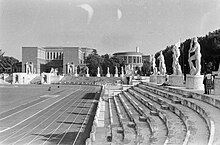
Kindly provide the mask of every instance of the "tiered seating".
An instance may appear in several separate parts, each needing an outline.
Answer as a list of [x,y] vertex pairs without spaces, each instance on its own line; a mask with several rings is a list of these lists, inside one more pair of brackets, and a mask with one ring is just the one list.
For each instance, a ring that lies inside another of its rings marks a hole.
[[[193,107],[197,112],[201,114],[204,113],[198,108],[202,108],[207,116],[202,115],[202,116],[208,118],[205,120],[209,120],[211,121],[209,125],[210,131],[210,137],[209,139],[210,143],[216,144],[220,144],[220,140],[218,136],[219,133],[220,135],[220,118],[217,116],[220,116],[220,108],[218,108],[214,106],[210,103],[211,101],[204,99],[206,98],[205,94],[203,97],[202,93],[200,96],[199,94],[190,92],[170,87],[164,87],[158,86],[154,84],[147,84],[146,82],[145,86],[146,85],[153,88],[157,88],[159,92],[160,91],[166,93],[170,95],[174,95],[180,98],[186,100],[182,102],[186,105]],[[189,94],[191,94],[190,96],[192,97],[188,98]],[[191,103],[188,102],[193,102],[193,104]],[[192,105],[195,104],[194,106]]]
[[194,103],[194,102],[186,100],[185,98],[180,98],[182,97],[172,94],[168,93],[170,92],[165,92],[156,87],[154,87],[141,84],[137,86],[147,91],[145,93],[150,96],[154,96],[158,98],[160,98],[160,100],[165,101],[169,103],[175,103],[171,105],[173,105],[174,106],[183,112],[184,115],[188,117],[186,119],[185,121],[187,128],[190,132],[189,140],[188,143],[195,144],[195,143],[200,144],[211,144],[213,141],[213,122],[207,115],[206,111],[201,107]]
[[[163,144],[165,142],[167,135],[166,137],[167,132],[167,128],[166,123],[165,123],[161,120],[159,116],[153,116],[156,115],[151,113],[152,110],[147,107],[146,106],[142,104],[138,101],[132,96],[127,92],[123,92],[124,96],[125,96],[132,106],[134,106],[135,110],[137,110],[139,114],[138,115],[136,118],[138,117],[141,121],[144,115],[146,118],[145,120],[149,126],[149,130],[153,132],[152,133],[151,136],[146,136],[142,133],[141,134],[144,138],[146,140],[150,137],[150,143],[155,144]],[[153,142],[152,139],[155,139]],[[140,126],[139,128],[141,128]]]
[[[146,92],[140,89],[141,88],[134,87],[133,89],[129,89],[129,92],[138,99],[141,103],[146,104],[146,106],[148,106],[160,114],[165,114],[163,115],[167,117],[165,118],[161,117],[162,121],[163,119],[165,124],[166,122],[168,129],[168,137],[166,141],[169,144],[183,144],[184,141],[186,136],[186,126],[184,121],[183,120],[185,117],[182,112],[175,108],[176,112],[173,112],[172,112],[171,108],[175,107],[171,105],[162,101],[163,100],[158,101],[158,102],[153,100],[157,100],[157,98],[151,99],[155,96],[149,97],[149,98],[145,96]],[[173,123],[174,121],[175,123],[175,124]],[[175,114],[176,113],[176,116]]]

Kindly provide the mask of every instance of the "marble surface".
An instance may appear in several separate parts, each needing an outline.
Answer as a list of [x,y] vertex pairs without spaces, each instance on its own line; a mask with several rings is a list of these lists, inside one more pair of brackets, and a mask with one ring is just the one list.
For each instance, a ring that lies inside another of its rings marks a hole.
[[150,82],[157,82],[157,75],[150,75]]
[[201,75],[186,75],[186,88],[189,89],[203,90],[204,88],[203,81],[203,77],[205,76]]
[[169,78],[169,85],[174,86],[178,86],[183,87],[184,85],[183,81],[184,83],[184,76],[182,75],[170,75]]
[[220,95],[220,76],[216,76],[214,80],[214,94],[216,95]]
[[165,77],[166,79],[165,75],[157,75],[157,84],[163,84],[165,81]]

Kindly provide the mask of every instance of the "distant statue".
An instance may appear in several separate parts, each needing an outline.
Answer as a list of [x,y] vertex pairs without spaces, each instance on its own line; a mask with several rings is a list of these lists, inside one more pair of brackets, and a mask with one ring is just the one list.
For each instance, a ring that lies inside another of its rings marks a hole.
[[118,69],[116,65],[115,67],[115,72],[114,77],[118,77]]
[[97,77],[100,77],[100,68],[98,66],[97,71]]
[[122,66],[121,69],[121,77],[124,77],[124,70]]
[[86,67],[86,77],[87,77],[91,76],[89,74],[89,67]]
[[89,74],[89,67],[87,67],[86,70],[86,74]]
[[31,73],[32,75],[33,71],[33,63],[31,62],[29,62],[29,73]]
[[111,73],[109,71],[109,67],[107,67],[107,74]]
[[26,73],[29,74],[30,72],[29,63],[27,61],[25,64],[26,69]]
[[180,51],[179,49],[175,44],[172,49],[173,55],[172,53],[173,61],[172,66],[173,70],[173,74],[176,75],[182,75],[182,71],[179,63]]
[[100,74],[100,68],[98,66],[97,70],[97,74]]
[[155,57],[153,55],[152,59],[152,63],[153,71],[153,75],[156,75],[157,73],[157,68],[155,62]]
[[54,68],[51,68],[51,69],[50,73],[54,73]]
[[56,75],[57,77],[58,73],[58,68],[55,68],[54,71],[54,75]]
[[118,74],[118,69],[116,65],[115,68],[115,74]]
[[163,55],[161,50],[160,53],[160,54],[158,58],[159,60],[159,67],[160,75],[165,75],[166,73],[166,69],[164,56]]
[[188,56],[188,60],[190,69],[190,74],[193,75],[200,75],[201,67],[201,60],[200,45],[198,42],[196,37],[195,37],[191,40],[190,47]]

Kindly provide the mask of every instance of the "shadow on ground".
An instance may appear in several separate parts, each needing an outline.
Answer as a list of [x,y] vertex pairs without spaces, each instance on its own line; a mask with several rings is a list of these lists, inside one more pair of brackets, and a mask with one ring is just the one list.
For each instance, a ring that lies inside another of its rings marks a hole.
[[52,145],[59,144],[72,145],[78,133],[79,132],[68,132],[65,134],[66,133],[58,134],[44,134],[46,135],[42,134],[32,134],[34,135],[41,136],[44,138],[40,140],[45,141],[46,141],[50,143]]

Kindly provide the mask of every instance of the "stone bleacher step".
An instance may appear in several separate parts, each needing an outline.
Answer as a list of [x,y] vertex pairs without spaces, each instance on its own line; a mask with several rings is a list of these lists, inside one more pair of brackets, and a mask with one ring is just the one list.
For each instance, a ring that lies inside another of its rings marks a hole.
[[[207,115],[211,120],[212,123],[213,121],[213,125],[211,126],[214,126],[214,131],[211,135],[213,134],[215,136],[210,136],[210,138],[213,138],[213,144],[220,144],[220,136],[219,138],[220,130],[220,109],[216,107],[201,100],[193,98],[191,94],[190,96],[188,92],[186,92],[182,94],[178,93],[179,91],[177,90],[175,90],[177,93],[168,91],[169,90],[165,90],[167,89],[163,87],[159,87],[160,90],[166,93],[169,93],[170,95],[174,95],[180,98],[182,98],[189,101],[194,103],[204,109]],[[171,91],[173,90],[172,88]],[[183,91],[182,89],[181,92]]]
[[[190,143],[195,143],[200,142],[201,144],[203,140],[203,142],[208,142],[209,134],[209,129],[207,123],[203,120],[205,119],[194,110],[189,108],[186,106],[182,104],[174,104],[174,106],[175,106],[181,110],[187,116],[186,121],[185,120],[188,129],[190,129],[191,133],[191,137],[194,138],[190,140]],[[149,90],[152,94],[153,96],[153,94],[158,97],[162,99],[163,98],[169,102],[173,103],[172,102],[173,98],[179,98],[176,96],[173,97],[168,95],[163,95],[163,93],[161,93],[159,89],[154,87],[148,86],[145,85],[145,90]],[[188,122],[194,122],[193,125],[190,123]],[[159,95],[157,94],[161,94],[161,96]]]
[[[158,113],[158,116],[151,115],[153,116],[151,117],[147,117],[148,123],[147,121],[148,125],[149,123],[150,129],[153,133],[151,138],[153,138],[157,139],[156,144],[162,144],[166,139],[164,138],[167,138],[167,130],[166,123],[163,122],[161,118],[160,120],[161,115],[160,117]],[[137,103],[137,102],[132,105],[138,104],[137,105],[139,106],[137,107],[144,106],[146,107],[144,108],[148,108],[149,112],[150,115],[150,111],[153,111],[151,110],[146,106],[145,105],[145,104],[136,98],[135,101],[137,99],[139,103]],[[129,93],[129,95],[133,96],[129,91],[125,93]],[[129,99],[133,101],[130,102],[133,102],[135,100],[133,100],[133,99],[128,97]],[[145,111],[143,114],[146,116]],[[140,105],[141,104],[143,105]]]

